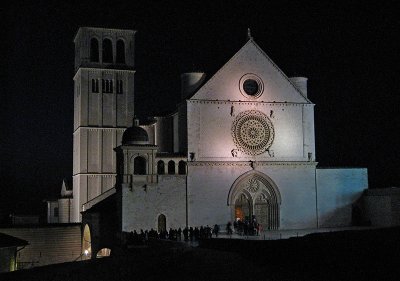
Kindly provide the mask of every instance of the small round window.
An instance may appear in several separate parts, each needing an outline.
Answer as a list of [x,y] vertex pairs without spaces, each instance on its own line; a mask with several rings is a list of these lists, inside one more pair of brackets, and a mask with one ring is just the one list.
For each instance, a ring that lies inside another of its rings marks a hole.
[[241,77],[239,84],[240,91],[246,98],[255,99],[261,96],[263,92],[263,83],[261,79],[261,78],[254,74],[245,74],[245,75]]
[[256,81],[252,79],[246,79],[243,84],[243,88],[246,94],[253,96],[257,94],[259,89],[257,81]]

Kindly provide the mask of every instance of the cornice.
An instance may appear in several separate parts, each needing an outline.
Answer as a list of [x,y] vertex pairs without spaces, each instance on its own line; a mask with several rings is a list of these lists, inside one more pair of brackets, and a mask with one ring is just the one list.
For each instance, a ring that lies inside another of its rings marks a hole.
[[101,72],[108,73],[106,72],[113,73],[124,73],[128,72],[134,74],[136,73],[136,70],[128,69],[122,69],[104,68],[100,68],[82,67],[78,67],[74,76],[73,79],[74,80],[82,70],[84,70],[96,72]]
[[317,166],[318,162],[310,161],[188,161],[187,164],[189,166],[241,166],[245,167],[248,166],[252,167],[265,166]]
[[79,126],[79,127],[75,129],[73,133],[77,132],[79,130],[85,129],[91,131],[96,131],[101,130],[110,132],[115,131],[120,131],[122,132],[126,130],[128,128],[126,127],[101,127],[83,126]]
[[73,176],[80,176],[97,177],[114,177],[118,175],[115,173],[75,173],[77,174],[73,174]]
[[196,103],[201,104],[229,104],[250,105],[259,105],[280,106],[314,106],[316,105],[312,103],[308,103],[288,102],[275,102],[255,101],[244,101],[238,100],[240,101],[222,100],[210,100],[190,99],[192,100],[187,100],[188,103],[192,103],[192,104]]

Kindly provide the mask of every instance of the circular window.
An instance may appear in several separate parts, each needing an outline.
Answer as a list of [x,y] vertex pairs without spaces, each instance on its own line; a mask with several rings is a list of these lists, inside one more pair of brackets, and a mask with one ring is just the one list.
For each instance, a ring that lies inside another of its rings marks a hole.
[[251,79],[246,79],[243,84],[243,88],[246,94],[253,96],[257,94],[259,89],[258,84],[255,80]]
[[274,131],[272,123],[266,115],[259,111],[251,110],[240,113],[235,120],[232,127],[232,134],[234,142],[238,149],[249,155],[258,155],[264,153],[271,145],[273,141],[274,137]]
[[240,78],[239,87],[241,92],[246,98],[255,99],[261,96],[263,92],[263,83],[261,79],[257,75],[253,74],[246,74]]

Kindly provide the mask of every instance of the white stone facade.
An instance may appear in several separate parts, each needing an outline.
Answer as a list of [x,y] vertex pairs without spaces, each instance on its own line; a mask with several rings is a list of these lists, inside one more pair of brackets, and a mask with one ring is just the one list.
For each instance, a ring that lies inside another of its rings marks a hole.
[[78,30],[74,40],[75,49],[74,106],[73,160],[73,187],[74,205],[73,222],[79,222],[81,218],[82,205],[105,192],[115,186],[116,170],[116,159],[113,149],[121,143],[122,134],[127,127],[131,126],[134,115],[134,36],[135,32],[131,30],[121,30],[83,27]]
[[[113,99],[105,114],[98,99],[90,106],[86,97],[75,103],[75,115],[80,117],[75,133],[74,158],[80,160],[74,162],[74,200],[81,202],[89,201],[114,186],[115,172],[119,177],[116,182],[121,230],[127,232],[143,229],[175,228],[189,226],[225,224],[238,218],[250,220],[254,216],[264,229],[295,229],[350,225],[352,217],[351,206],[368,186],[367,169],[317,169],[314,128],[314,104],[307,98],[307,78],[301,77],[288,78],[271,60],[250,37],[247,43],[212,77],[206,82],[204,73],[182,74],[182,102],[175,113],[155,118],[153,123],[141,125],[147,135],[147,142],[122,143],[124,127],[133,113],[133,98],[126,96],[121,104]],[[89,83],[90,77],[83,81],[85,70],[78,70],[76,77],[77,84]],[[100,116],[112,116],[111,123],[100,122]],[[133,73],[121,71],[125,75],[132,78],[132,96],[133,92]],[[81,111],[90,112],[84,119]],[[116,155],[110,153],[115,146]],[[93,122],[89,116],[93,110]],[[118,117],[121,109],[125,113]]]

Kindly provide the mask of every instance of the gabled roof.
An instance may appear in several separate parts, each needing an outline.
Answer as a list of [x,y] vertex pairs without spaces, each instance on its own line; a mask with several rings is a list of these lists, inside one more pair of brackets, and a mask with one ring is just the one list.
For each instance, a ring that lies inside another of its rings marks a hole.
[[72,189],[69,188],[67,184],[65,179],[64,179],[62,184],[61,193],[61,197],[64,198],[72,197],[73,192]]
[[[240,50],[207,81],[203,86],[198,89],[190,99],[195,100],[231,100],[235,100],[235,97],[219,96],[212,96],[217,92],[223,92],[217,90],[224,88],[219,86],[218,85],[217,81],[222,80],[224,85],[230,79],[231,85],[231,90],[225,85],[224,90],[227,92],[232,92],[236,90],[240,94],[238,86],[240,78],[247,73],[253,73],[257,75],[262,76],[261,79],[265,80],[265,91],[269,91],[269,93],[275,91],[277,95],[279,87],[273,87],[273,83],[279,83],[281,88],[283,88],[286,96],[279,100],[264,100],[260,98],[259,101],[275,102],[289,102],[312,103],[290,80],[283,72],[256,43],[251,37]],[[246,100],[243,96],[237,94],[236,99]],[[290,100],[288,100],[291,95]]]
[[0,233],[0,248],[10,247],[15,246],[25,246],[29,244],[26,240],[24,240],[2,233]]

